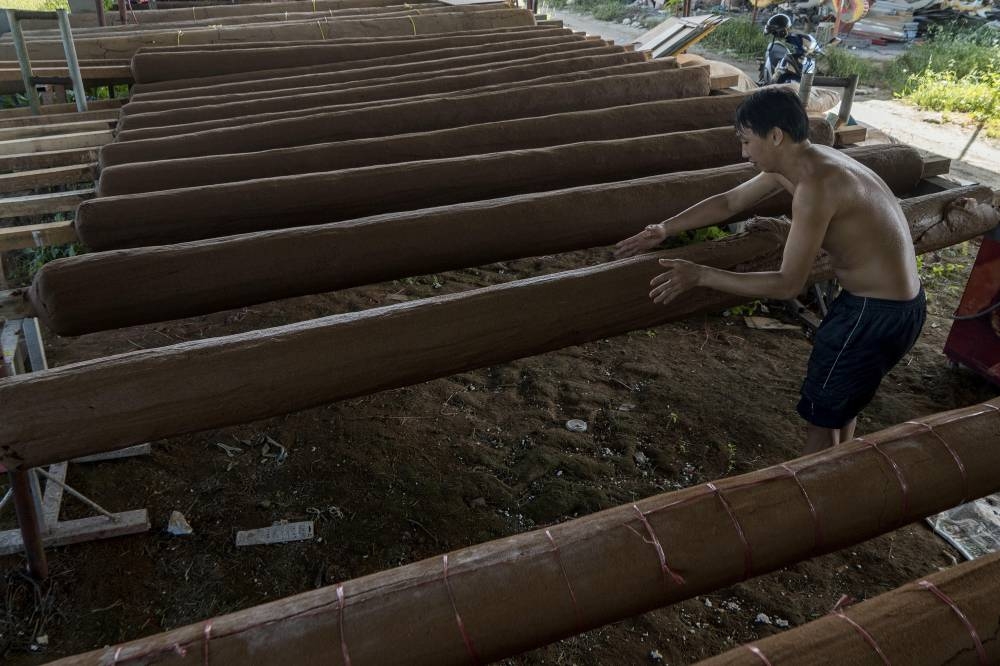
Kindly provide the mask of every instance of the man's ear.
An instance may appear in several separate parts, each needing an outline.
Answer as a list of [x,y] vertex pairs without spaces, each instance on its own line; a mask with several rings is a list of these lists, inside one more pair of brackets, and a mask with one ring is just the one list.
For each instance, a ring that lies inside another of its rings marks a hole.
[[774,146],[780,145],[783,141],[784,136],[784,132],[779,128],[775,127],[770,130],[768,139],[769,138]]

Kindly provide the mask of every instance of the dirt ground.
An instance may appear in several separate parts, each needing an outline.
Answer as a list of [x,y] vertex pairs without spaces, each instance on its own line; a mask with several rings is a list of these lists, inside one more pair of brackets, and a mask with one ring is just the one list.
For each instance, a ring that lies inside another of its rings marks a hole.
[[[36,589],[23,578],[21,556],[4,557],[0,652],[10,664],[28,665],[152,633],[686,486],[771,465],[797,456],[804,429],[793,411],[810,344],[801,332],[748,330],[738,315],[719,314],[660,327],[260,422],[156,442],[150,456],[122,461],[71,465],[68,482],[112,511],[148,508],[154,528],[145,534],[49,550],[52,580]],[[763,636],[825,614],[843,593],[862,600],[953,563],[957,555],[922,524],[913,524],[871,541],[522,655],[509,664],[594,664],[621,663],[689,663]],[[477,287],[606,260],[607,249],[511,262],[274,303],[209,316],[70,339],[47,339],[51,366],[192,339],[211,337]],[[925,259],[931,316],[916,348],[889,377],[860,421],[859,434],[996,396],[999,389],[966,371],[950,368],[941,350],[976,246],[971,243]],[[308,518],[317,521],[314,541],[236,549],[235,531]],[[163,531],[172,510],[181,510],[194,528],[194,536],[172,537]],[[289,453],[283,462],[262,453],[265,436],[282,444]],[[88,516],[86,506],[67,498],[62,519]],[[587,420],[587,433],[569,432],[568,419]],[[773,624],[756,624],[758,613],[766,613]],[[773,307],[770,315],[792,320]],[[14,524],[9,511],[2,526]]]

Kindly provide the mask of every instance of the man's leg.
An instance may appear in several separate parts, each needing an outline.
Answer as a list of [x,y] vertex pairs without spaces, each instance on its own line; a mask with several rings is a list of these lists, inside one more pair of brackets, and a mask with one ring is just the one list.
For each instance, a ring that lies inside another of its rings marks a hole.
[[839,430],[839,441],[836,443],[843,443],[854,439],[855,428],[857,423],[857,417],[853,418]]
[[807,440],[802,455],[806,455],[827,449],[839,443],[841,430],[821,427],[807,422]]

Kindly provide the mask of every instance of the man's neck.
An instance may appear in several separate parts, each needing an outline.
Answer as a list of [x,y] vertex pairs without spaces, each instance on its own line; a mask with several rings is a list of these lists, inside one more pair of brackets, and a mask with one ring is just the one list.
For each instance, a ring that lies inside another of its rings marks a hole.
[[799,181],[811,171],[809,163],[815,150],[810,141],[807,139],[798,143],[791,143],[782,150],[779,159],[776,172],[794,186],[798,185]]

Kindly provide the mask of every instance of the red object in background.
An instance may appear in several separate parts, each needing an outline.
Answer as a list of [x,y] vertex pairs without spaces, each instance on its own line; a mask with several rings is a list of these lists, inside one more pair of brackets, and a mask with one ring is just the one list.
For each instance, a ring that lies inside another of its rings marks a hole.
[[964,292],[945,346],[944,351],[948,358],[979,373],[995,384],[1000,385],[1000,309],[997,305],[1000,301],[1000,227],[984,237]]

